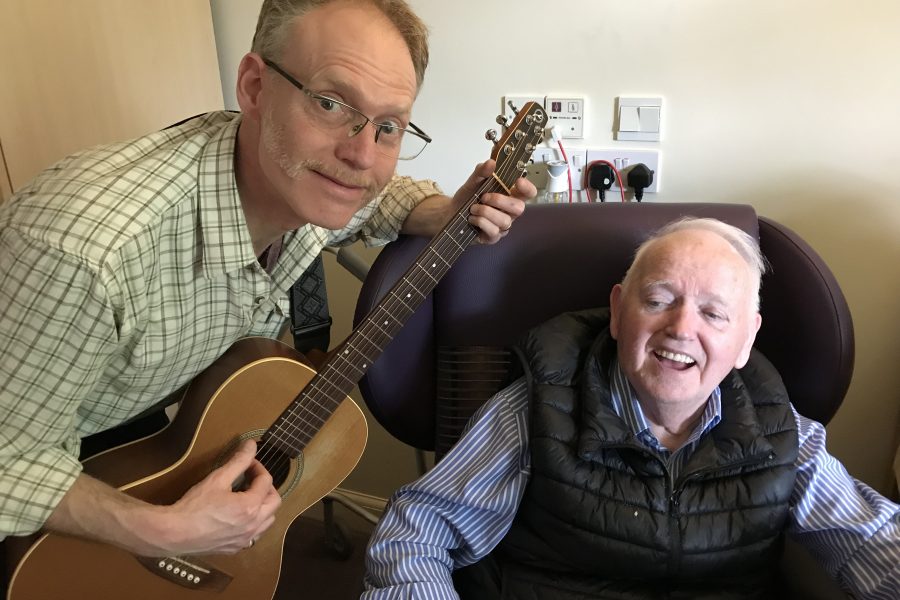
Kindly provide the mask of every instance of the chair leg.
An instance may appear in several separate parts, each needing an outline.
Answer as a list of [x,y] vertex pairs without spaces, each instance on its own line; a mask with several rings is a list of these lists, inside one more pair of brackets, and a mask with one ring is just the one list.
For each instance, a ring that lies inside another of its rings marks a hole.
[[322,498],[323,508],[323,517],[325,532],[325,544],[327,549],[336,557],[342,560],[348,559],[353,554],[353,546],[349,539],[346,527],[336,519],[334,512],[334,503],[337,502],[372,525],[377,524],[379,518],[377,516],[338,492],[334,491]]

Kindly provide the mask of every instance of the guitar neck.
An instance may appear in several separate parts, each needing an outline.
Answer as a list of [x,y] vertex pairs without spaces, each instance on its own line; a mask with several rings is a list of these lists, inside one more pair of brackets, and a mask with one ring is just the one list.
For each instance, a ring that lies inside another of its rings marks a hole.
[[293,402],[263,436],[265,442],[276,445],[282,451],[292,456],[298,455],[350,392],[403,326],[479,233],[468,221],[471,207],[486,193],[499,192],[507,193],[524,170],[534,148],[542,139],[544,115],[540,106],[531,104],[523,109],[495,150],[496,169],[423,250],[400,279],[338,348]]
[[423,250],[399,280],[337,349],[291,405],[269,430],[270,440],[292,455],[302,450],[357,383],[407,321],[424,301],[477,235],[479,231],[468,223],[469,209],[485,193],[499,191],[502,187],[490,178],[481,187],[478,193],[469,200]]

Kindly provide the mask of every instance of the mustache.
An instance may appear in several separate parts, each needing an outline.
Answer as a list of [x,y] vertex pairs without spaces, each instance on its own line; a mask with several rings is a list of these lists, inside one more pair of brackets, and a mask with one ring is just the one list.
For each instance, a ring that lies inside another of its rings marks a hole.
[[325,176],[348,186],[364,188],[366,198],[372,199],[379,195],[386,185],[380,185],[372,179],[348,169],[335,166],[326,165],[323,161],[315,159],[306,159],[296,160],[289,156],[286,146],[286,127],[276,125],[269,111],[263,117],[261,137],[263,146],[287,176],[292,179],[297,179],[306,171],[315,171]]
[[348,186],[365,188],[366,192],[374,195],[380,192],[383,186],[379,186],[369,178],[363,176],[346,169],[342,169],[327,165],[321,161],[313,159],[307,159],[293,165],[298,171],[309,170],[315,171],[329,178]]

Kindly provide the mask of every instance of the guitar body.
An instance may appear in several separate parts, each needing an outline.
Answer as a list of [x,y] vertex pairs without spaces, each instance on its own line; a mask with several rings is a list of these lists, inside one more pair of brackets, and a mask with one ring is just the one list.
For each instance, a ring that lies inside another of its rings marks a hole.
[[317,374],[301,363],[302,357],[286,345],[262,338],[241,339],[189,386],[174,422],[158,434],[97,455],[85,462],[85,472],[134,496],[154,504],[171,504],[225,461],[242,439],[263,437],[265,451],[256,455],[272,475],[283,501],[273,526],[251,547],[234,555],[140,558],[107,545],[53,534],[43,536],[24,555],[10,581],[9,600],[48,600],[89,598],[93,600],[189,600],[194,599],[251,600],[271,598],[277,586],[285,534],[292,520],[334,488],[352,471],[363,451],[368,430],[362,412],[346,395],[476,236],[478,230],[469,223],[470,208],[486,193],[509,192],[523,173],[536,145],[541,142],[547,118],[543,107],[530,101],[520,111],[491,151],[497,168],[458,210],[382,300],[333,353]]
[[[274,482],[283,499],[274,523],[252,547],[231,555],[212,555],[143,559],[108,545],[55,534],[44,535],[25,553],[9,584],[9,600],[95,599],[178,600],[213,598],[225,600],[271,599],[277,586],[286,531],[295,518],[340,484],[356,465],[366,444],[367,428],[363,414],[353,400],[346,398],[316,433],[299,458],[286,460],[290,470]],[[152,504],[171,504],[226,460],[241,439],[258,438],[279,417],[316,373],[301,362],[303,357],[284,344],[261,338],[241,339],[189,386],[174,421],[158,434],[110,450],[85,461],[85,472]]]

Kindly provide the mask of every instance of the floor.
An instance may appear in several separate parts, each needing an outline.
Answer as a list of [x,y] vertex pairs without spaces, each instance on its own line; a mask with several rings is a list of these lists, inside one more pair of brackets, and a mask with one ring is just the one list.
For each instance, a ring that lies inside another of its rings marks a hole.
[[297,519],[289,530],[286,538],[281,576],[274,600],[345,600],[358,598],[363,590],[364,554],[371,527],[354,515],[336,510],[337,521],[345,533],[348,544],[339,544],[349,556],[338,556],[334,543],[326,543],[326,532],[323,523],[316,519],[302,517]]

